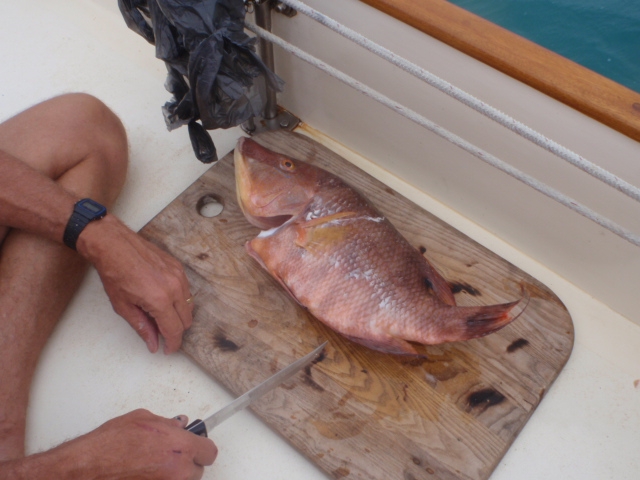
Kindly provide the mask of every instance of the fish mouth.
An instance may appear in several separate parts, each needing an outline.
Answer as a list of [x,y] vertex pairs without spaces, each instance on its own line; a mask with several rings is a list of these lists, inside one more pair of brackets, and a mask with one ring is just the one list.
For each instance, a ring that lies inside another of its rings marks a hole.
[[273,229],[279,227],[291,219],[294,215],[282,215],[267,217],[251,215],[252,223],[257,226],[263,230],[268,230]]
[[252,224],[264,230],[278,227],[285,223],[294,216],[290,214],[270,215],[260,215],[260,213],[265,211],[271,204],[277,201],[277,199],[283,194],[277,194],[267,201],[261,204],[253,203],[253,206],[249,209],[243,198],[239,198],[240,206],[245,216]]

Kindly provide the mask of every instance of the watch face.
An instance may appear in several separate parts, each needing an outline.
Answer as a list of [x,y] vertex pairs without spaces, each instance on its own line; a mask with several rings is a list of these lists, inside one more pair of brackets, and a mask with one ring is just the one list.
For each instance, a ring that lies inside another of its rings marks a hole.
[[84,216],[90,219],[95,219],[102,218],[107,212],[105,207],[97,202],[90,199],[83,199],[76,204],[76,210]]
[[88,202],[84,202],[86,203],[83,203],[84,208],[86,208],[90,210],[95,213],[98,213],[100,210],[100,208],[92,203]]

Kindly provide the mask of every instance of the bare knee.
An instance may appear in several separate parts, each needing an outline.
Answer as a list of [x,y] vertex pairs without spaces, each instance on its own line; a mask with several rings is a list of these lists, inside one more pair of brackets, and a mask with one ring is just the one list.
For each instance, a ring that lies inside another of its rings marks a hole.
[[105,162],[109,163],[114,174],[119,174],[125,177],[128,159],[128,146],[126,132],[122,123],[115,113],[108,108],[102,101],[91,95],[83,93],[73,93],[57,97],[63,104],[63,108],[68,110],[68,118],[77,133],[92,143],[93,149],[103,157]]
[[90,95],[82,93],[73,93],[55,97],[33,106],[0,124],[0,149],[21,160],[39,172],[51,178],[78,196],[89,196],[107,205],[114,202],[122,187],[126,176],[128,157],[128,148],[125,130],[119,118],[101,101]]
[[125,130],[121,120],[103,102],[91,95],[82,93],[73,93],[60,96],[50,100],[56,103],[55,107],[60,109],[60,115],[68,121],[67,129],[75,136],[75,141],[83,145],[86,153],[84,162],[93,163],[90,167],[102,182],[104,203],[112,203],[120,192],[125,180],[128,163],[128,144]]

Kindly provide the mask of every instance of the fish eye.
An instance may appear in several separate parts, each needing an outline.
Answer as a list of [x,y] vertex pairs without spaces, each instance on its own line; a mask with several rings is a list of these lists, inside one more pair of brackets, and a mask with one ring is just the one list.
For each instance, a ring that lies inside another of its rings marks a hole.
[[293,161],[289,159],[285,158],[286,159],[282,159],[280,163],[281,168],[282,168],[286,170],[292,171],[295,169],[295,165]]

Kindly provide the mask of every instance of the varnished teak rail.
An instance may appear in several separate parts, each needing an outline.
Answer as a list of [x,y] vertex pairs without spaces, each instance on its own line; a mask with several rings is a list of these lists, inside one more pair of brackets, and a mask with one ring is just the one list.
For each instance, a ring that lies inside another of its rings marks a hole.
[[614,129],[635,140],[640,142],[640,94],[570,60],[444,0],[360,0],[528,85]]

